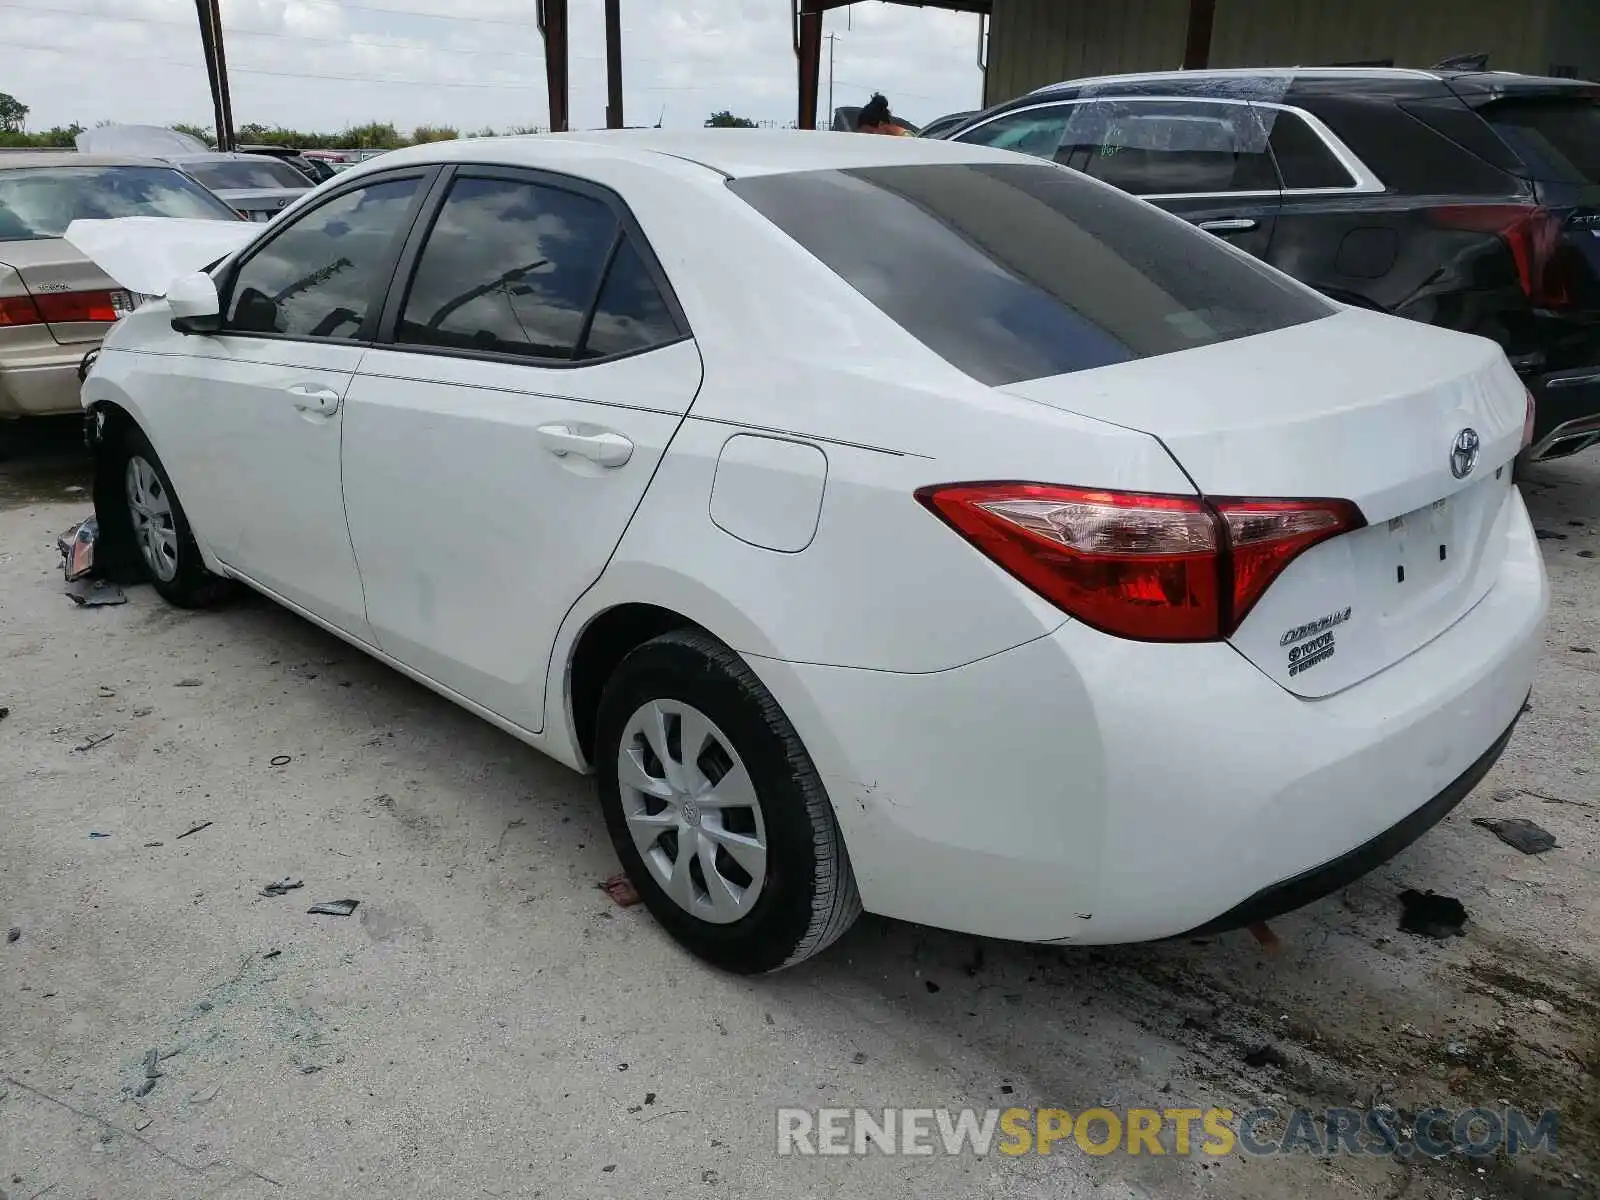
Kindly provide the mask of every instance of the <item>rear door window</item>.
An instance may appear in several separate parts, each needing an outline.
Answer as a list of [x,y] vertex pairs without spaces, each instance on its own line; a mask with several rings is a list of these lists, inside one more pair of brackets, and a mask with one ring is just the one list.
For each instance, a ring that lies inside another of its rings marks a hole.
[[1354,188],[1357,182],[1328,145],[1303,118],[1292,112],[1267,108],[1257,108],[1258,117],[1268,129],[1268,142],[1284,188],[1288,190],[1309,190]]
[[1078,103],[1065,131],[1057,160],[1131,193],[1146,196],[1276,191],[1280,187],[1265,133],[1255,110],[1247,104],[1172,100],[1109,100]]
[[1159,355],[1297,325],[1337,311],[1314,293],[1155,208],[1095,186],[1074,173],[1050,165],[974,163],[901,166],[754,176],[727,185],[931,350],[981,382],[995,386]]
[[1538,180],[1580,184],[1600,184],[1600,102],[1587,99],[1514,99],[1497,102],[1480,110],[1502,140],[1513,150]]

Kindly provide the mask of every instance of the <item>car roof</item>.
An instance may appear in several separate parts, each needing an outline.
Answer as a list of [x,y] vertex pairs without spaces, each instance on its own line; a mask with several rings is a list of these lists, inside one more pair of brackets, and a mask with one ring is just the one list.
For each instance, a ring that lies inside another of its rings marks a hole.
[[600,156],[658,166],[661,156],[696,163],[729,178],[817,170],[899,165],[977,162],[1017,162],[1017,155],[984,147],[917,138],[798,130],[711,129],[687,131],[645,129],[592,131],[443,141],[392,151],[361,166],[375,171],[416,163],[477,162],[547,168],[556,159]]
[[171,163],[156,158],[115,155],[102,155],[84,154],[69,150],[52,151],[45,150],[0,154],[0,169],[23,167],[99,166],[154,167],[171,169]]
[[1347,67],[1293,66],[1229,68],[1131,73],[1078,78],[1047,85],[1011,102],[1034,101],[1087,88],[1147,90],[1168,85],[1186,92],[1204,92],[1258,83],[1265,93],[1292,94],[1297,92],[1393,94],[1409,95],[1470,94],[1477,100],[1533,92],[1594,92],[1596,85],[1586,81],[1526,75],[1511,72],[1359,66]]

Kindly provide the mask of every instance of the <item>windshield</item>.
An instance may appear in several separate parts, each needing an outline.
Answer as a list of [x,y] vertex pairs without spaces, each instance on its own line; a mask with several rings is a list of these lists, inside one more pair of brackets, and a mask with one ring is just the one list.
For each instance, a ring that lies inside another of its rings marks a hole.
[[1499,136],[1527,166],[1537,180],[1600,185],[1600,104],[1590,100],[1540,100],[1506,100],[1487,107],[1484,114]]
[[0,169],[0,241],[31,240],[61,237],[72,220],[146,216],[237,220],[237,213],[175,169],[155,166],[67,166]]
[[1275,330],[1332,315],[1337,310],[1307,288],[1153,207],[1054,165],[973,163],[883,167],[754,176],[727,185],[911,334],[974,379],[995,386],[1149,357]]
[[214,191],[254,189],[305,189],[311,186],[310,180],[292,167],[273,159],[264,158],[257,160],[220,160],[185,164],[184,168],[193,178]]

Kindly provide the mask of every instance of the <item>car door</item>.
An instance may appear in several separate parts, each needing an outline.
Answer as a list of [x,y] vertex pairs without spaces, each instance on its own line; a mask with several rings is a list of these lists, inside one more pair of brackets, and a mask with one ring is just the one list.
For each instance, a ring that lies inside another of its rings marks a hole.
[[1046,157],[1146,199],[1260,258],[1268,254],[1279,204],[1279,184],[1260,119],[1248,102],[1176,97],[1102,97],[1051,102],[1010,111],[953,138]]
[[220,277],[221,327],[216,334],[187,336],[164,368],[173,417],[162,432],[181,468],[184,500],[210,548],[231,570],[351,634],[370,641],[361,583],[344,518],[340,456],[343,399],[375,324],[395,261],[432,172],[412,171],[371,178],[334,193],[253,247]]
[[379,344],[365,357],[346,397],[343,476],[350,533],[366,586],[367,615],[380,648],[437,683],[531,732],[542,729],[545,679],[555,634],[572,603],[600,576],[701,383],[701,361],[676,300],[639,227],[614,193],[570,177],[499,167],[456,167],[433,217],[412,235],[385,308]]

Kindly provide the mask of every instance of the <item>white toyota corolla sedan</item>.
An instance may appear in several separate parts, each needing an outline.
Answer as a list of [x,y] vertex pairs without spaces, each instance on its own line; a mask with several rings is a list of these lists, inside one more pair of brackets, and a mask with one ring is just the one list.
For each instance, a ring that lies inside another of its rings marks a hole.
[[1173,217],[1066,168],[950,142],[791,132],[642,132],[453,141],[391,153],[331,180],[270,225],[185,244],[182,221],[80,223],[68,235],[134,290],[162,294],[113,330],[82,391],[97,452],[104,555],[133,554],[168,601],[193,606],[239,579],[568,765],[595,774],[616,852],[654,917],[694,953],[739,972],[782,968],[826,948],[863,910],[981,935],[1065,944],[1131,941],[1247,925],[1341,887],[1414,840],[1468,793],[1501,753],[1530,691],[1548,586],[1512,466],[1530,419],[1530,400],[1496,344],[1335,304]]

